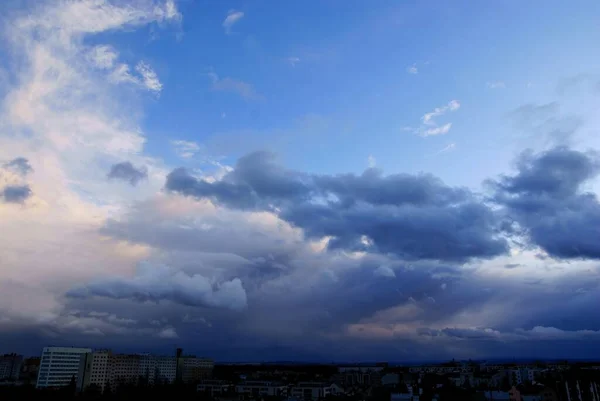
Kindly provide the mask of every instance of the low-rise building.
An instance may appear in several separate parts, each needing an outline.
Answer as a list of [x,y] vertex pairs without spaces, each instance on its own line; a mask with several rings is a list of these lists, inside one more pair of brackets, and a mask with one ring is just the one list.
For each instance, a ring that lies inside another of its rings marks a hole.
[[323,399],[330,395],[342,394],[343,389],[335,384],[332,384],[320,382],[300,382],[291,389],[291,396],[305,400],[316,400]]
[[267,381],[245,381],[245,382],[238,384],[235,388],[236,393],[241,394],[256,396],[288,396],[288,386],[284,384],[279,382]]
[[223,395],[228,394],[233,392],[233,386],[231,383],[224,380],[201,380],[197,385],[197,391],[204,393],[213,397],[217,395]]

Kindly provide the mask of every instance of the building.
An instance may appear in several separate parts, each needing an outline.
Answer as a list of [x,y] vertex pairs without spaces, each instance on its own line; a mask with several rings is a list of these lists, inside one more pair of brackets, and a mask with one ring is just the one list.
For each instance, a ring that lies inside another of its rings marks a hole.
[[111,376],[111,359],[112,355],[110,351],[106,350],[100,350],[82,355],[79,369],[77,387],[79,390],[84,389],[92,385],[97,387],[102,391],[104,391],[105,385],[110,382]]
[[19,380],[26,384],[35,384],[37,381],[41,359],[38,357],[33,357],[29,358],[25,358],[22,363],[21,368]]
[[194,356],[181,356],[182,381],[185,383],[192,383],[211,378],[214,365],[214,361],[207,358],[198,358]]
[[217,395],[224,395],[234,391],[232,391],[233,387],[231,383],[223,380],[202,380],[197,386],[197,391],[207,394],[213,397]]
[[266,381],[247,381],[237,385],[235,388],[236,393],[246,395],[250,395],[254,397],[265,396],[288,396],[288,387],[280,382]]
[[7,354],[0,356],[0,381],[15,381],[19,379],[19,375],[23,361],[23,356],[12,353],[13,354]]
[[148,354],[115,354],[108,350],[91,351],[83,353],[78,366],[77,377],[77,388],[82,390],[92,385],[98,386],[103,392],[107,385],[112,389],[124,384],[134,384],[141,381],[148,383],[166,382],[171,383],[175,381],[178,376],[185,382],[196,382],[210,377],[215,363],[209,359],[190,356],[182,356],[178,350],[178,356],[159,356]]
[[108,371],[109,383],[112,390],[122,384],[128,384],[137,383],[141,375],[140,368],[140,356],[133,354],[112,354],[110,355]]
[[86,354],[93,351],[89,348],[55,347],[44,347],[42,354],[39,372],[36,386],[39,388],[44,387],[59,387],[69,385],[73,379],[77,382],[81,359]]
[[150,383],[164,382],[171,383],[175,381],[177,369],[177,361],[176,357],[170,356],[157,356],[148,354],[140,355],[140,361],[139,370],[142,376]]
[[336,376],[335,381],[344,387],[364,386],[379,385],[381,382],[381,378],[384,367],[378,366],[345,366],[338,368],[338,373]]
[[319,382],[301,382],[294,386],[291,390],[291,395],[296,398],[304,400],[316,400],[323,399],[330,395],[340,394],[343,390],[341,388],[334,384],[323,383]]

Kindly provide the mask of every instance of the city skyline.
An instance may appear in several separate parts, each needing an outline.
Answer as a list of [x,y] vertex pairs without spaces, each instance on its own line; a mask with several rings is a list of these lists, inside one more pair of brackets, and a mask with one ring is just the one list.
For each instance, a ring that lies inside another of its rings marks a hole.
[[7,0],[0,5],[0,343],[7,350],[29,355],[52,343],[169,355],[176,347],[220,361],[415,361],[519,358],[544,360],[600,358],[600,198],[600,56],[592,50],[600,34],[600,2],[588,0],[568,4],[559,0],[522,2],[356,1],[309,2],[165,0]]

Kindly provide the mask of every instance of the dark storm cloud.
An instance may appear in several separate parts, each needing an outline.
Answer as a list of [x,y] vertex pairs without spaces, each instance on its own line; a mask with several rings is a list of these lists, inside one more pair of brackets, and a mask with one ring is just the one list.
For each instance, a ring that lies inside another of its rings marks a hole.
[[19,174],[24,176],[28,174],[34,170],[27,159],[23,157],[18,157],[4,164],[3,167],[9,170],[11,170]]
[[3,198],[5,202],[10,203],[22,203],[26,201],[32,194],[31,188],[27,185],[9,185],[0,190],[0,198]]
[[241,158],[235,168],[221,180],[210,183],[196,178],[183,169],[176,169],[168,175],[165,187],[171,191],[198,198],[209,198],[227,207],[257,210],[278,210],[281,218],[303,229],[309,238],[335,237],[329,244],[329,249],[363,250],[367,248],[373,252],[393,254],[404,259],[424,259],[454,261],[464,261],[474,258],[489,258],[508,252],[507,242],[499,235],[500,227],[493,211],[467,189],[450,187],[431,175],[414,175],[400,174],[385,176],[378,170],[370,169],[358,176],[351,174],[332,176],[307,174],[286,169],[275,163],[273,156],[265,152],[257,152]]
[[148,178],[148,173],[146,167],[136,167],[130,162],[122,162],[113,165],[110,170],[107,176],[110,179],[116,179],[123,180],[129,182],[133,186],[137,185],[141,181]]
[[563,147],[557,147],[541,153],[524,152],[518,159],[516,175],[503,175],[497,180],[488,182],[494,190],[494,201],[505,208],[506,215],[517,223],[531,243],[545,250],[549,255],[559,258],[579,258],[600,259],[600,205],[596,195],[585,191],[583,186],[600,173],[600,158],[596,152],[582,152]]

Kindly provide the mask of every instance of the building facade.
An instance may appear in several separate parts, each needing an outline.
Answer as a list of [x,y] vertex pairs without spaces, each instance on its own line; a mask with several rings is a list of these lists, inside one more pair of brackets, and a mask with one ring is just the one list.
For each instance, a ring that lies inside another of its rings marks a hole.
[[77,385],[78,389],[83,389],[93,385],[98,387],[102,392],[111,378],[110,362],[112,354],[107,350],[103,350],[99,351],[95,351],[81,356],[80,366],[78,376],[78,381]]
[[212,372],[214,368],[214,361],[207,358],[199,358],[192,356],[183,356],[181,359],[182,381],[186,383],[194,383],[199,381],[208,379],[212,376]]
[[73,379],[77,383],[80,365],[82,358],[88,353],[93,351],[89,348],[55,347],[45,347],[42,352],[37,382],[37,388],[50,387],[60,387],[69,385]]
[[19,379],[19,375],[23,361],[23,355],[13,354],[7,354],[0,356],[0,381],[14,381]]

